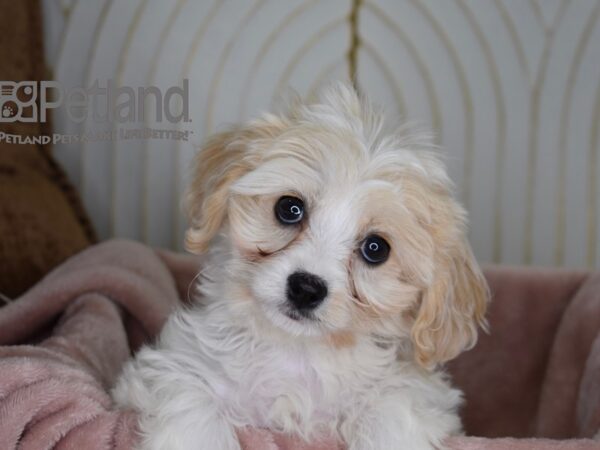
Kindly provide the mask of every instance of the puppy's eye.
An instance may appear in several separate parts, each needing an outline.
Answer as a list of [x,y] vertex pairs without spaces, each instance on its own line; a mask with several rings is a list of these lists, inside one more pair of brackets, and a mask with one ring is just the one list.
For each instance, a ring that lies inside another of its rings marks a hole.
[[289,225],[298,224],[304,218],[304,204],[301,199],[291,196],[284,196],[279,198],[275,205],[275,216],[280,223],[284,225]]
[[377,235],[369,235],[364,240],[360,248],[362,257],[368,264],[375,265],[381,264],[387,260],[389,256],[390,248],[389,244],[381,237]]

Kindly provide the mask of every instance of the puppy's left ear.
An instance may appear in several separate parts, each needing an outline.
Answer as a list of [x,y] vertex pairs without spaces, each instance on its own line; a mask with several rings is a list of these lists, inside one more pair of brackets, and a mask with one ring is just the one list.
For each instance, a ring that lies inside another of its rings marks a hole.
[[489,300],[488,286],[466,239],[462,238],[452,248],[446,248],[442,254],[438,255],[432,283],[423,293],[420,305],[412,331],[412,338],[417,362],[427,368],[454,358],[462,351],[473,347],[477,340],[477,327],[487,328],[485,314]]
[[230,131],[214,135],[199,152],[194,163],[191,183],[185,197],[185,206],[190,222],[190,228],[186,231],[185,246],[191,253],[200,253],[204,252],[221,227],[226,217],[229,189],[232,183],[251,169],[246,153],[246,141],[242,138],[243,132]]

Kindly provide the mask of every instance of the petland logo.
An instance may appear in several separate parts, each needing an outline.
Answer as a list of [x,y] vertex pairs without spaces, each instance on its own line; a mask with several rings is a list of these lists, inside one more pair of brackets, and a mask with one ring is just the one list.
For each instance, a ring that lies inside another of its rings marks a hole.
[[46,122],[50,110],[64,106],[69,119],[78,124],[90,119],[97,123],[128,123],[145,121],[145,112],[151,108],[154,112],[152,119],[160,124],[164,120],[174,124],[181,122],[189,123],[189,80],[184,78],[182,87],[172,86],[164,92],[155,86],[133,88],[129,86],[116,86],[113,79],[109,79],[104,87],[97,79],[88,89],[77,87],[65,90],[58,81],[24,81],[20,82],[8,81],[0,81],[0,123],[15,122]]

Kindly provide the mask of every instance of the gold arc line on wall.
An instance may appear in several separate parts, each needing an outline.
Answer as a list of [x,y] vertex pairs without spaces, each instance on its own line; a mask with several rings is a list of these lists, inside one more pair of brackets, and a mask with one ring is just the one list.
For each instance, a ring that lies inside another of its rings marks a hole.
[[515,25],[508,10],[506,8],[502,0],[494,0],[494,4],[499,12],[501,19],[504,23],[507,30],[508,30],[509,36],[514,48],[519,62],[519,66],[527,82],[527,86],[530,87],[532,82],[531,75],[531,70],[527,61],[522,43],[520,39]]
[[[153,84],[158,70],[160,58],[163,52],[166,41],[171,32],[176,20],[180,15],[183,7],[187,3],[187,0],[178,0],[168,17],[164,27],[162,29],[158,41],[158,45],[153,54],[149,71],[146,77],[146,84],[149,85]],[[219,0],[217,0],[213,6],[219,4]],[[201,23],[202,28],[203,23]]]
[[[106,0],[103,5],[100,15],[93,32],[92,48],[90,53],[90,57],[87,59],[85,73],[83,81],[85,85],[90,85],[91,69],[92,63],[95,59],[98,48],[99,34],[105,23],[109,10],[113,4],[113,0]],[[83,196],[86,181],[86,175],[85,164],[87,152],[87,146],[82,142],[80,153],[81,153],[80,160],[80,184],[79,189]],[[82,128],[85,132],[85,126],[87,121],[82,124]],[[113,182],[112,178],[109,182]]]
[[[52,68],[52,75],[55,79],[57,70],[63,63],[64,49],[66,45],[67,37],[72,26],[72,15],[69,20],[63,29],[61,36],[61,40],[56,60]],[[83,178],[82,170],[83,164],[82,160],[83,156],[81,153],[78,156],[79,174],[76,186],[81,193],[82,191],[84,182],[82,176]],[[95,36],[99,31],[96,24],[94,32]],[[74,7],[80,7],[81,3],[77,2]],[[102,11],[106,7],[106,3],[102,9],[100,14],[103,15]],[[89,70],[85,71],[89,73]],[[86,80],[82,80],[83,83]]]
[[467,79],[465,70],[461,62],[460,57],[449,36],[445,29],[423,2],[416,0],[410,0],[413,5],[426,19],[431,25],[438,38],[446,49],[456,73],[465,115],[465,155],[463,163],[462,198],[468,210],[470,203],[470,189],[472,174],[472,163],[474,156],[474,110],[472,96]]
[[275,90],[271,98],[270,108],[274,109],[277,99],[280,98],[283,92],[284,88],[288,83],[293,71],[297,65],[302,59],[322,38],[342,25],[346,22],[346,18],[342,17],[334,20],[325,25],[314,34],[304,43],[302,47],[295,52],[285,68],[276,85]]
[[598,181],[599,162],[600,130],[600,80],[596,90],[594,110],[592,116],[588,166],[588,177],[587,181],[588,185],[588,212],[587,223],[588,245],[587,262],[589,267],[594,267],[597,262],[596,257],[598,241],[598,232],[597,228],[598,224],[598,192],[600,188]]
[[[139,25],[141,17],[148,3],[148,0],[141,0],[135,9],[133,18],[128,27],[125,41],[119,54],[115,79],[117,86],[121,86],[124,74],[125,62],[128,57],[134,34]],[[115,236],[116,220],[116,207],[119,178],[115,176],[117,169],[117,157],[116,140],[111,140],[110,145],[111,167],[113,178],[111,185],[110,215],[109,228],[109,235]],[[117,125],[113,122],[113,131],[117,131]]]
[[205,119],[204,133],[207,135],[212,132],[213,126],[213,120],[212,116],[214,108],[216,92],[218,90],[221,80],[225,65],[229,59],[230,54],[239,37],[245,29],[250,21],[262,7],[265,3],[265,0],[256,0],[253,5],[242,18],[235,31],[226,43],[224,49],[219,58],[216,71],[212,78],[208,94],[207,105],[207,113]]
[[534,84],[532,88],[530,106],[530,123],[528,144],[527,179],[525,229],[524,254],[523,257],[525,264],[531,264],[533,253],[533,218],[535,181],[535,177],[537,162],[537,154],[539,121],[541,92],[545,83],[546,75],[546,71],[555,32],[560,23],[568,4],[563,0],[561,3],[560,8],[551,27],[545,32],[544,46],[539,66],[535,78]]
[[[523,45],[520,39],[515,25],[509,12],[506,8],[502,0],[494,0],[494,3],[507,30],[513,47],[517,56],[519,67],[528,90],[530,90],[533,83],[531,69],[528,64]],[[496,210],[495,221],[495,226],[498,229],[502,229],[501,220],[501,210]],[[499,255],[498,251],[502,247],[501,243],[498,243],[495,235],[494,250],[494,254]],[[495,262],[500,262],[495,258]]]
[[64,54],[64,49],[67,35],[71,25],[72,21],[71,19],[73,11],[79,6],[79,0],[76,0],[72,6],[68,17],[65,17],[63,29],[62,28],[58,49],[54,59],[54,63],[51,61],[47,61],[48,65],[53,64],[52,65],[51,68],[54,77],[55,68],[60,66],[61,61]]
[[[49,68],[51,78],[56,80],[57,67],[58,69],[61,65],[68,34],[72,28],[72,13],[79,4],[78,0],[72,5],[71,13],[68,18],[65,18],[63,25],[59,42],[56,54],[54,55],[54,61],[46,61]],[[78,157],[77,166],[79,169],[79,173],[69,173],[69,179],[75,186],[80,193],[82,191],[81,166],[82,166],[81,159],[82,156],[79,152]],[[54,149],[52,154],[56,155]],[[56,126],[55,122],[52,126]]]
[[[558,13],[547,23],[543,13],[542,2],[538,0],[529,0],[530,7],[532,8],[534,15],[540,26],[544,32],[550,32],[551,29],[556,20],[556,16]],[[569,3],[573,0],[563,0]],[[560,4],[559,6],[559,12],[560,10]]]
[[588,16],[582,32],[577,43],[573,59],[569,66],[569,70],[566,87],[561,100],[561,107],[559,137],[559,154],[558,171],[557,194],[558,201],[556,223],[555,264],[559,266],[564,264],[566,237],[566,176],[567,154],[567,136],[570,123],[570,114],[574,87],[582,59],[595,26],[600,12],[600,1],[595,4],[592,12]]
[[67,13],[71,10],[74,4],[78,0],[69,0],[71,1],[65,0],[54,0],[55,6],[59,7],[59,8]]
[[[183,7],[187,2],[187,0],[178,0],[175,6],[171,11],[164,26],[161,30],[158,41],[158,45],[153,54],[149,71],[146,77],[146,86],[154,85],[153,84],[158,68],[158,62],[163,51],[166,41],[177,18],[180,14]],[[141,204],[142,214],[142,239],[145,243],[149,243],[148,217],[150,208],[150,201],[148,193],[150,180],[148,166],[149,168],[148,140],[143,141],[142,156],[143,173],[142,186],[142,200]],[[148,119],[144,114],[144,127],[149,126]]]
[[277,27],[271,31],[261,46],[255,58],[254,59],[248,75],[245,80],[242,91],[243,91],[243,95],[239,112],[238,121],[240,121],[246,117],[248,97],[248,94],[253,83],[257,71],[266,55],[278,37],[293,21],[312,6],[318,3],[318,0],[312,0],[310,1],[305,1],[289,13]]
[[[211,132],[212,124],[212,117],[215,99],[215,95],[221,80],[224,67],[229,58],[229,55],[240,35],[250,21],[265,3],[265,0],[257,0],[251,8],[245,13],[235,31],[226,43],[223,51],[219,57],[216,71],[211,80],[207,102],[206,113],[204,128],[204,136],[206,136]],[[174,175],[173,179],[174,181],[173,191],[174,197],[174,204],[180,204],[181,192],[179,180],[181,179],[181,147],[178,145],[175,152]],[[180,232],[182,215],[178,212],[173,219],[172,244],[175,248],[183,241],[183,237]],[[182,74],[182,78],[188,78],[194,58],[197,56],[197,47],[194,52],[189,54],[190,58],[186,58],[186,63]]]
[[357,76],[358,68],[358,61],[359,49],[361,45],[361,38],[359,30],[359,20],[360,10],[364,0],[351,0],[351,8],[347,19],[349,23],[350,31],[350,43],[346,58],[347,62],[349,79],[357,93],[361,92]]
[[369,1],[364,4],[375,16],[381,20],[384,25],[393,32],[403,44],[415,62],[416,66],[422,77],[425,84],[426,92],[428,97],[428,101],[432,116],[432,126],[437,136],[436,141],[439,143],[443,138],[443,123],[440,111],[438,98],[434,83],[428,68],[421,57],[417,48],[406,33],[378,6]]
[[[241,26],[236,28],[236,31],[226,44],[224,52],[220,55],[217,67],[217,72],[212,78],[207,101],[204,136],[209,134],[208,129],[212,121],[211,117],[214,106],[214,93],[219,85],[223,69],[232,48],[243,29],[254,15],[260,8],[264,4],[264,0],[257,0],[253,6],[244,16],[241,22]],[[223,3],[215,3],[212,10],[209,12],[210,20],[204,21],[200,29],[199,29],[187,54],[182,72],[182,78],[188,78],[200,44],[209,25],[216,15],[218,8]],[[174,187],[173,192],[175,197],[174,202],[180,204],[180,196],[181,187],[179,182],[181,165],[181,147],[179,142],[175,151],[174,177]],[[172,242],[175,247],[183,240],[180,232],[182,215],[179,213],[175,215],[173,222],[174,228],[172,234]]]
[[[199,26],[192,37],[192,41],[187,51],[185,56],[180,78],[183,79],[188,78],[193,61],[204,38],[209,26],[220,10],[223,3],[221,0],[215,0],[208,12],[201,22]],[[179,207],[171,224],[176,228],[171,233],[171,240],[175,241],[179,244],[184,240],[179,238],[179,231],[181,219],[181,207]],[[180,142],[178,142],[175,154],[175,159],[174,166],[175,170],[174,179],[176,184],[179,174],[179,166],[181,163],[181,153]],[[181,198],[176,198],[174,204],[181,205]],[[174,191],[174,196],[178,195],[179,189],[177,185]],[[178,244],[175,248],[180,248]]]
[[494,262],[499,262],[502,257],[502,231],[501,226],[502,202],[502,194],[506,151],[506,116],[507,116],[501,82],[499,76],[499,71],[493,56],[493,51],[489,43],[474,14],[464,0],[455,0],[467,19],[482,48],[482,52],[486,61],[486,65],[490,74],[495,101],[496,125],[496,144],[495,148],[496,162],[496,177],[494,191],[494,214],[493,247],[492,249]]
[[[164,27],[162,29],[158,42],[158,46],[153,55],[149,72],[146,78],[146,85],[152,85],[158,68],[158,62],[163,51],[166,40],[177,18],[180,14],[182,8],[187,0],[178,0],[174,8],[171,12]],[[142,212],[142,238],[145,243],[149,243],[148,217],[150,208],[149,189],[149,156],[147,142],[144,140],[142,152],[143,177],[142,182],[142,200],[141,204]],[[148,127],[148,118],[144,115],[144,125]]]
[[366,39],[361,42],[365,52],[373,59],[375,63],[380,69],[383,75],[391,89],[394,95],[399,113],[402,119],[406,119],[407,113],[407,107],[402,90],[400,86],[384,59],[379,53],[374,46],[372,46]]
[[65,20],[67,19],[69,14],[71,10],[71,5],[66,5],[60,0],[55,0],[53,1],[54,5],[55,6],[53,7],[58,9]]
[[545,21],[542,10],[540,5],[537,1],[533,0],[529,0],[529,4],[539,25],[542,30],[546,33],[549,31],[549,27],[545,22]]

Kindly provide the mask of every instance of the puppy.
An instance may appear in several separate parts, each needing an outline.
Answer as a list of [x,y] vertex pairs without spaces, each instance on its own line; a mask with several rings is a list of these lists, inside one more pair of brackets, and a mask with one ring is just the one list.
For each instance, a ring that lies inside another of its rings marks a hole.
[[484,326],[488,294],[486,284],[465,237],[466,213],[451,195],[451,183],[428,138],[406,130],[386,132],[381,114],[344,84],[326,88],[314,103],[296,101],[283,116],[268,115],[213,137],[198,155],[186,201],[191,223],[186,236],[187,249],[206,255],[197,289],[203,300],[172,314],[155,345],[143,348],[127,366],[113,392],[118,404],[138,410],[142,450],[239,450],[236,428],[250,426],[296,435],[309,442],[331,435],[351,450],[431,449],[442,447],[444,437],[462,432],[457,412],[462,394],[451,387],[439,366],[475,344],[478,326]]

